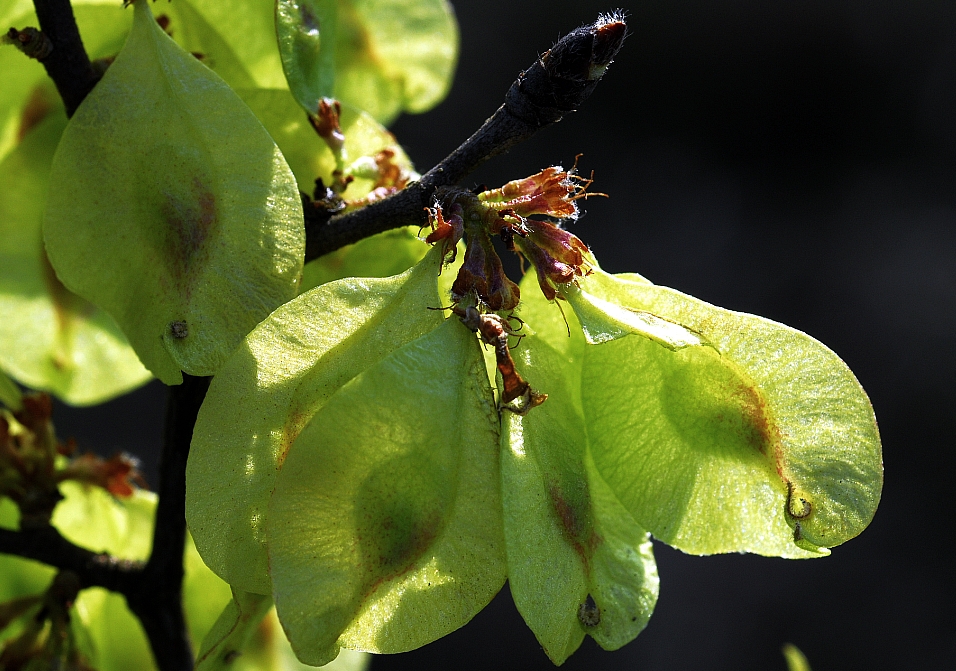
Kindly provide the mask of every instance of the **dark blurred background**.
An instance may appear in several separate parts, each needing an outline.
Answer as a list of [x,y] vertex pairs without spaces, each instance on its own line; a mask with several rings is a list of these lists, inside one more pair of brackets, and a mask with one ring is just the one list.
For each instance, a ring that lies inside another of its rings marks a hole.
[[[587,214],[571,229],[588,243],[609,272],[633,271],[724,307],[767,316],[808,332],[842,355],[869,393],[881,427],[886,470],[882,503],[870,528],[827,558],[799,562],[748,556],[692,557],[656,544],[661,586],[660,603],[646,631],[621,651],[604,653],[588,640],[563,668],[576,670],[649,669],[784,670],[780,646],[791,641],[806,653],[814,671],[872,669],[956,670],[956,487],[956,31],[956,4],[950,0],[645,0],[627,7],[630,36],[596,92],[580,111],[476,171],[471,180],[494,186],[582,154],[581,173],[595,172],[595,189],[612,197],[587,201]],[[512,80],[563,33],[615,7],[590,0],[458,0],[463,50],[453,90],[444,104],[424,115],[402,117],[392,128],[422,172],[446,155],[496,110]],[[506,587],[492,605],[461,630],[412,654],[376,658],[371,669],[553,669],[515,610]],[[59,431],[101,450],[125,449],[142,456],[151,473],[161,435],[164,389],[158,383],[92,411],[60,409]]]

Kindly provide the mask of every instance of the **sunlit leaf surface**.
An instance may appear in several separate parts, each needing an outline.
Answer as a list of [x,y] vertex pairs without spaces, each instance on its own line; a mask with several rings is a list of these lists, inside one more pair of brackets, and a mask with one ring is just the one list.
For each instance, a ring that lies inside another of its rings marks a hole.
[[267,594],[273,590],[268,575],[265,528],[268,501],[289,448],[313,415],[347,382],[391,352],[441,324],[441,312],[427,309],[441,305],[437,286],[440,263],[438,250],[434,250],[422,262],[402,275],[384,279],[347,279],[322,285],[279,308],[246,338],[211,384],[196,425],[187,471],[187,519],[201,553],[209,566],[238,590]]
[[586,348],[582,371],[582,402],[595,463],[608,484],[639,523],[665,542],[691,553],[744,551],[791,557],[809,556],[854,537],[870,522],[879,500],[882,478],[880,442],[871,406],[855,377],[833,352],[803,333],[761,318],[718,308],[673,290],[598,272],[582,281],[582,288],[625,309],[646,311],[697,332],[710,346],[671,350],[644,336],[630,335]]
[[505,574],[497,463],[498,419],[477,340],[455,318],[397,350],[344,385],[313,418],[291,446],[268,511],[268,548],[278,614],[297,654],[305,663],[320,664],[334,657],[340,647],[390,653],[418,648],[462,626],[487,604],[504,582]]
[[[181,49],[155,24],[146,0],[136,0],[134,25],[124,49],[68,125],[54,159],[51,182],[74,185],[70,190],[51,192],[43,230],[51,261],[64,285],[105,309],[117,320],[147,368],[169,385],[181,381],[181,370],[196,375],[213,375],[240,339],[271,311],[294,295],[299,280],[304,243],[301,203],[292,174],[275,144],[245,105],[215,74]],[[108,259],[108,264],[89,265],[90,258]]]

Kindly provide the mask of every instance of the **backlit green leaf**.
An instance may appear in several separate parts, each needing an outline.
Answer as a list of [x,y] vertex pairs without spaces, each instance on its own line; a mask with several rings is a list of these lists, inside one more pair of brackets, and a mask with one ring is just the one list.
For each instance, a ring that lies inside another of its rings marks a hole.
[[299,104],[310,114],[316,114],[322,97],[333,97],[335,81],[336,40],[338,29],[339,3],[335,0],[276,0],[276,28],[281,59],[289,87]]
[[41,225],[51,160],[66,122],[61,107],[28,132],[14,152],[0,163],[0,186],[4,193],[0,201],[0,315],[0,366],[27,386],[52,392],[67,402],[80,405],[100,402],[125,392],[147,381],[150,376],[111,317],[98,308],[67,290],[58,280],[49,263],[42,242]]
[[[304,665],[296,659],[278,621],[270,596],[238,592],[228,603],[200,646],[196,667],[197,671],[309,671],[315,667]],[[323,667],[327,671],[363,671],[370,663],[370,655],[360,652],[344,651],[333,662]]]
[[269,507],[268,546],[278,615],[300,660],[318,665],[334,658],[340,647],[388,653],[406,651],[430,642],[463,625],[488,603],[505,580],[498,465],[498,417],[477,339],[455,319],[447,319],[442,325],[391,354],[344,385],[313,418],[291,446]]
[[276,475],[298,433],[341,386],[395,349],[430,331],[443,320],[440,311],[426,309],[441,305],[437,284],[441,262],[439,250],[433,250],[421,263],[400,276],[383,279],[349,279],[325,284],[283,305],[251,332],[213,381],[197,420],[187,470],[187,520],[206,564],[237,589],[265,594],[271,593],[266,552],[265,523],[268,500],[275,485]]
[[422,112],[434,106],[447,94],[457,57],[458,34],[453,12],[447,0],[346,0],[339,2],[328,0],[276,0],[276,25],[280,53],[290,88],[301,105],[312,114],[316,114],[319,97],[328,96],[368,112],[382,123],[388,123],[402,111]]
[[[503,413],[502,444],[502,491],[508,560],[509,583],[516,606],[554,663],[560,664],[577,649],[586,633],[606,649],[617,649],[634,638],[645,626],[656,603],[658,580],[649,536],[619,503],[591,463],[587,435],[580,407],[580,357],[558,353],[537,335],[528,335],[516,349],[517,363],[535,389],[548,394],[548,400],[523,416]],[[584,343],[579,331],[573,336]]]
[[[188,0],[190,5],[203,17],[208,25],[215,29],[259,87],[268,88],[286,88],[286,83],[276,43],[274,16],[275,0]],[[179,4],[177,0],[170,7]]]
[[787,663],[788,671],[812,671],[807,659],[800,649],[792,644],[788,643],[783,646],[782,651]]
[[691,347],[673,351],[643,337],[628,336],[587,348],[583,364],[582,401],[595,463],[609,485],[635,519],[663,541],[691,553],[743,551],[791,557],[805,557],[848,540],[862,531],[874,514],[882,485],[881,447],[872,408],[855,377],[833,352],[803,333],[765,319],[722,309],[667,288],[596,272],[581,281],[582,288],[605,301],[630,309],[649,312],[700,334],[712,347]]
[[[253,88],[257,84],[240,58],[223,36],[234,29],[233,21],[214,25],[188,0],[176,0],[176,2],[157,6],[157,11],[169,19],[167,31],[182,48],[200,58],[202,63],[213,70],[233,88]],[[247,15],[251,13],[247,7],[235,14]],[[234,13],[233,19],[238,18]]]
[[415,229],[405,228],[385,232],[368,238],[306,264],[303,274],[303,291],[336,279],[347,277],[385,277],[401,273],[419,261],[430,248],[417,237]]
[[649,312],[625,308],[606,301],[582,290],[573,283],[562,288],[562,293],[574,310],[589,344],[599,344],[631,334],[643,336],[671,349],[679,349],[685,347],[705,344],[700,336],[690,331],[683,326],[669,321]]
[[[50,182],[71,185],[71,189],[50,193],[43,232],[52,264],[66,286],[108,311],[123,329],[145,366],[169,385],[181,382],[181,370],[196,375],[213,375],[240,339],[273,309],[295,295],[304,247],[301,204],[293,177],[278,148],[248,109],[221,79],[170,40],[155,23],[146,0],[136,0],[134,26],[122,52],[70,121],[54,159]],[[108,260],[91,266],[88,259]]]

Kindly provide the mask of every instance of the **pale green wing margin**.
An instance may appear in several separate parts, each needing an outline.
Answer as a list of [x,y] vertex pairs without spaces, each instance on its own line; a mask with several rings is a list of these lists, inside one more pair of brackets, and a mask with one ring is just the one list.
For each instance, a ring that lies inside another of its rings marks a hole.
[[194,375],[213,375],[242,338],[275,308],[296,295],[304,252],[301,200],[294,179],[277,146],[251,112],[219,77],[174,43],[155,23],[146,0],[136,0],[133,28],[123,50],[68,124],[53,161],[50,182],[72,186],[51,192],[44,223],[44,235],[50,259],[61,280],[71,290],[106,310],[117,321],[146,367],[169,385],[181,382],[181,370]]
[[278,615],[300,661],[319,665],[335,657],[340,647],[383,653],[405,652],[438,639],[465,624],[491,600],[505,580],[498,459],[498,417],[479,345],[473,334],[452,318],[431,332],[401,348],[345,385],[315,416],[294,445],[281,472],[270,504],[268,526],[270,562]]
[[437,247],[423,261],[402,275],[384,279],[347,279],[325,284],[282,306],[248,335],[214,379],[197,419],[187,469],[187,521],[202,557],[218,575],[238,589],[265,594],[272,592],[267,570],[264,527],[266,510],[278,471],[290,445],[315,412],[344,384],[393,350],[426,333],[442,321],[441,312],[427,309],[440,306],[437,284],[441,260]]
[[30,130],[15,150],[0,163],[0,315],[0,366],[25,385],[53,393],[66,402],[77,405],[95,404],[124,393],[146,382],[150,376],[111,317],[88,302],[71,293],[60,283],[49,264],[43,246],[41,226],[51,161],[66,122],[59,106],[53,113]]
[[[649,536],[614,497],[590,461],[580,403],[580,357],[557,352],[537,335],[528,335],[516,349],[518,367],[535,390],[549,394],[546,401],[522,417],[506,411],[503,416],[501,461],[504,520],[510,588],[517,608],[553,662],[560,665],[579,646],[585,634],[591,635],[604,649],[615,650],[633,639],[645,626],[653,610],[658,595],[658,578]],[[569,341],[563,322],[552,336]],[[572,337],[584,344],[579,331]]]
[[660,539],[684,551],[700,554],[739,551],[802,558],[858,535],[874,516],[882,485],[881,447],[875,419],[868,397],[846,365],[824,345],[797,330],[755,316],[725,310],[667,288],[614,277],[599,271],[582,281],[582,287],[602,299],[628,309],[647,311],[699,333],[711,346],[670,351],[643,337],[630,336],[587,348],[582,380],[583,405],[595,463],[613,491],[638,521]]

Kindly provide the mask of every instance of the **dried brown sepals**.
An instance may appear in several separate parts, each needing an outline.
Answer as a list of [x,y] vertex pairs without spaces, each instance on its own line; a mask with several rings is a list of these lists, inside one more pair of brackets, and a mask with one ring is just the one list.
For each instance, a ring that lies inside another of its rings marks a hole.
[[101,487],[116,497],[130,497],[135,491],[134,484],[139,487],[146,488],[146,483],[138,469],[139,463],[137,459],[125,453],[118,453],[107,459],[88,452],[72,460],[68,466],[61,472],[60,479],[65,480],[70,479],[90,485]]
[[516,218],[521,219],[535,215],[540,215],[563,219],[576,219],[579,213],[575,201],[594,196],[607,196],[600,193],[590,193],[586,190],[593,182],[593,178],[583,178],[575,173],[577,160],[574,167],[566,171],[560,166],[551,166],[529,177],[511,181],[497,189],[487,190],[478,194],[479,200],[488,206]]
[[461,301],[465,296],[474,293],[482,303],[492,310],[508,311],[516,307],[520,298],[520,289],[506,275],[500,259],[494,249],[487,231],[480,230],[467,235],[467,244],[464,262],[452,287],[452,297],[456,303]]
[[443,257],[452,262],[457,258],[457,246],[464,235],[464,223],[462,217],[462,209],[459,204],[452,205],[450,217],[446,220],[441,205],[436,203],[434,208],[426,208],[432,232],[426,237],[425,242],[429,244],[433,244],[439,241],[443,241]]
[[25,394],[22,399],[22,408],[14,413],[0,415],[0,496],[6,496],[19,506],[21,517],[21,527],[34,527],[48,524],[54,508],[61,498],[57,486],[55,463],[60,447],[57,442],[50,417],[52,412],[52,401],[47,394]]

